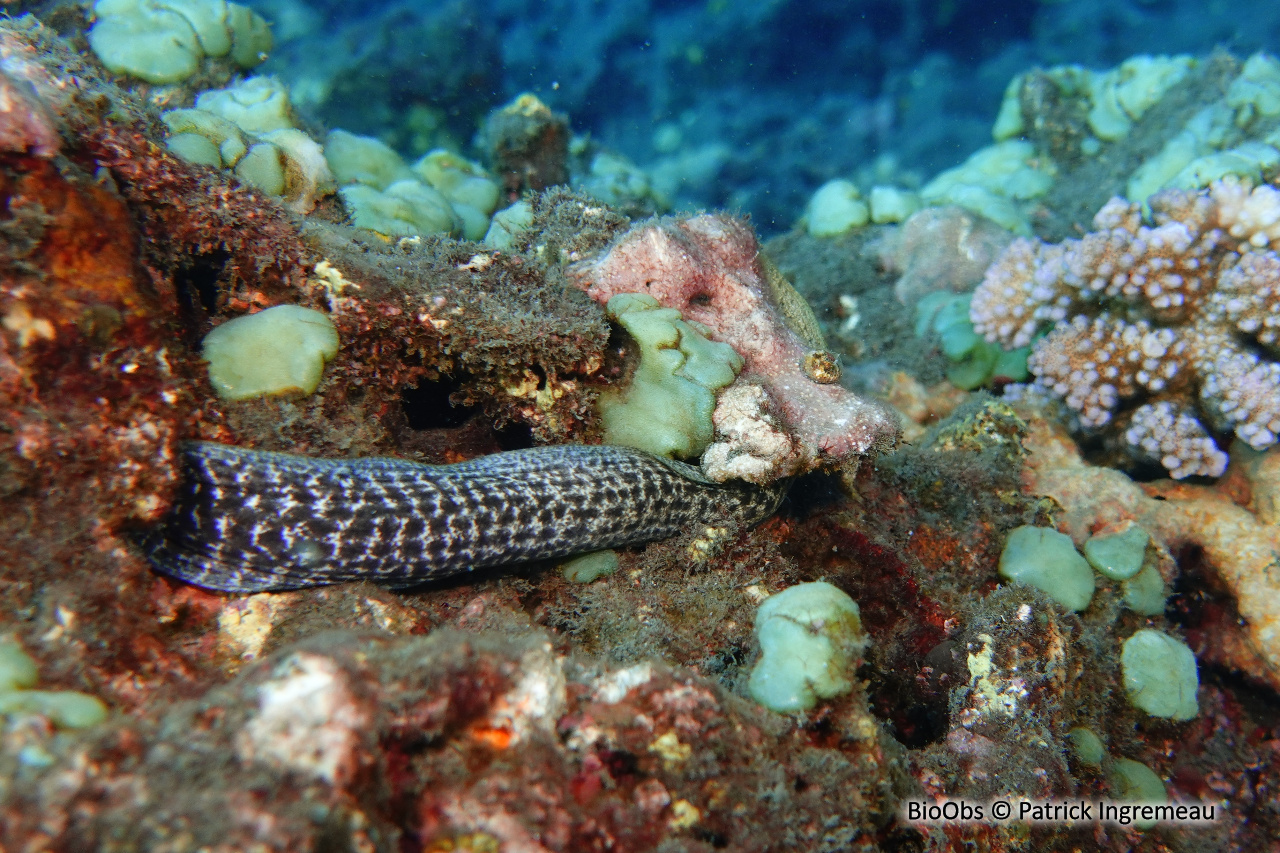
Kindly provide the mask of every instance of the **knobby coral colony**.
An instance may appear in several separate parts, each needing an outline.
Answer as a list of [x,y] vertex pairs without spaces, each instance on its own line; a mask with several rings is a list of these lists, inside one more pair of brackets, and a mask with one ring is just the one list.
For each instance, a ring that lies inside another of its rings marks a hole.
[[158,570],[202,587],[235,592],[278,591],[361,579],[402,588],[480,568],[640,543],[668,537],[710,522],[752,524],[773,513],[786,486],[782,481],[770,488],[712,483],[691,466],[625,447],[563,445],[494,454],[458,464],[435,466],[388,458],[326,460],[195,442],[184,447],[185,483],[174,511],[150,543],[149,557]]
[[1109,444],[1136,460],[1160,462],[1174,478],[1222,475],[1228,461],[1212,434],[1232,432],[1258,451],[1275,444],[1280,433],[1280,259],[1280,190],[1224,179],[1199,192],[1167,189],[1149,199],[1152,225],[1143,224],[1139,206],[1116,198],[1106,204],[1095,217],[1096,232],[1054,246],[1024,237],[1013,242],[987,272],[970,305],[975,330],[1009,349],[1035,342],[1029,365],[1036,387],[1061,400],[1078,416],[1079,425],[1086,433],[1102,433]]

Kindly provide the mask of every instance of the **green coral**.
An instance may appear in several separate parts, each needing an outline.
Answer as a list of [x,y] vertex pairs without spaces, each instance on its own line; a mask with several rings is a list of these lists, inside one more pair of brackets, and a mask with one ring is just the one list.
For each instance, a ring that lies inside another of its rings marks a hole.
[[[1122,178],[1126,197],[1141,204],[1162,188],[1200,189],[1229,174],[1257,183],[1280,167],[1280,62],[1266,53],[1256,53],[1239,66],[1223,94],[1221,83],[1206,87],[1205,81],[1224,67],[1221,61],[1202,62],[1187,56],[1135,56],[1107,71],[1095,71],[1072,64],[1022,74],[1010,81],[992,131],[998,146],[1029,139],[1066,165],[1075,155],[1094,159],[1108,144],[1125,144],[1148,114],[1174,90],[1204,93],[1198,96],[1199,107],[1169,129],[1155,125],[1157,147],[1152,150],[1149,136],[1140,136],[1130,147],[1142,157]],[[1065,138],[1054,139],[1053,134],[1078,140],[1064,146]],[[1051,177],[1054,171],[1051,165],[1044,170]]]
[[106,719],[109,709],[96,697],[74,691],[47,691],[33,689],[38,682],[38,671],[34,660],[14,641],[0,641],[0,715],[33,714],[44,716],[60,728],[83,728],[96,725]]
[[1076,550],[1071,538],[1053,529],[1024,525],[1010,532],[999,562],[999,574],[1014,582],[1039,589],[1066,609],[1077,612],[1085,610],[1091,602],[1095,589],[1095,579],[1091,566]]
[[823,184],[812,196],[806,208],[803,222],[810,236],[819,237],[835,236],[866,224],[872,219],[869,204],[863,199],[857,186],[848,180],[836,179]]
[[830,699],[849,692],[853,687],[853,673],[868,641],[862,627],[858,605],[849,595],[829,583],[819,581],[793,586],[766,599],[758,609],[755,622],[755,635],[761,647],[761,656],[752,671],[747,690],[756,702],[778,713],[803,711],[813,707],[819,699]]
[[1004,377],[1017,382],[1025,381],[1028,376],[1027,361],[1032,346],[1006,351],[998,344],[989,342],[975,332],[968,313],[972,294],[957,294],[946,292],[934,292],[917,303],[916,335],[923,338],[931,331],[939,336],[943,352],[952,363],[947,372],[947,379],[958,388],[971,390],[988,385],[997,377]]
[[682,318],[679,310],[663,307],[654,297],[643,294],[620,294],[610,299],[606,307],[607,315],[630,333],[640,347],[640,361],[627,388],[610,389],[601,394],[599,405],[606,443],[628,445],[662,456],[689,458],[701,455],[715,435],[712,420],[717,391],[733,383],[744,362],[728,344],[708,340],[705,330]]
[[352,224],[390,237],[410,237],[428,234],[461,235],[463,224],[446,198],[433,188],[412,179],[396,182],[381,190],[362,184],[354,184],[340,189],[339,193],[350,214]]
[[1197,715],[1198,668],[1194,654],[1184,642],[1163,632],[1152,629],[1140,629],[1123,643],[1121,658],[1124,686],[1131,704],[1153,716],[1185,722]]
[[439,149],[430,152],[410,167],[396,151],[377,139],[335,130],[328,135],[324,151],[331,169],[342,187],[339,191],[355,225],[389,236],[404,237],[431,234],[443,234],[481,241],[490,227],[492,214],[501,201],[501,188],[479,165],[447,150]]
[[272,37],[266,21],[246,7],[221,0],[99,0],[94,6],[96,21],[87,35],[90,47],[108,69],[115,73],[129,75],[154,84],[177,83],[195,74],[204,58],[228,56],[241,68],[251,68],[261,63],[272,47]]
[[197,97],[195,108],[168,110],[160,116],[171,132],[166,144],[172,152],[190,162],[220,168],[233,169],[238,179],[271,195],[280,196],[295,212],[306,213],[313,209],[317,198],[331,193],[334,188],[333,176],[320,146],[302,131],[292,126],[293,118],[288,89],[273,77],[251,77],[231,87],[203,92]]
[[614,574],[619,569],[619,561],[618,552],[611,550],[604,550],[587,553],[573,558],[561,564],[560,569],[562,575],[568,582],[584,584],[590,583],[594,580]]
[[321,312],[295,305],[279,305],[254,314],[236,317],[211,330],[204,338],[203,355],[208,364],[210,382],[220,397],[229,400],[240,400],[291,393],[312,394],[319,385],[325,365],[338,351],[340,339],[331,319]]

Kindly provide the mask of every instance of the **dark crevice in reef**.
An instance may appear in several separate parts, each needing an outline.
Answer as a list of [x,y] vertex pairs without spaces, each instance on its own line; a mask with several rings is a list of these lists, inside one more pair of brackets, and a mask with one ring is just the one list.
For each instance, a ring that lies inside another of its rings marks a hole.
[[460,382],[446,379],[438,381],[425,381],[413,388],[404,389],[401,396],[401,404],[410,428],[414,430],[449,429],[459,427],[467,423],[478,410],[475,406],[457,406],[450,401],[450,397],[460,389]]
[[[910,749],[920,749],[944,739],[949,729],[948,701],[950,688],[957,683],[952,672],[913,667],[909,670],[864,667],[860,674],[867,680],[867,690],[873,714],[886,723],[896,740]],[[921,679],[916,677],[917,673],[928,673],[930,678]]]
[[402,450],[417,453],[429,460],[443,462],[483,455],[493,452],[528,448],[534,445],[532,430],[527,423],[512,422],[496,429],[490,416],[486,415],[480,406],[457,405],[450,400],[462,387],[462,381],[446,378],[435,381],[424,381],[402,392],[400,401],[403,418],[399,443]]
[[1234,596],[1213,574],[1206,565],[1204,550],[1199,545],[1191,544],[1183,547],[1174,554],[1179,570],[1173,582],[1166,608],[1166,615],[1172,623],[1182,628],[1194,646],[1198,640],[1202,644],[1212,637],[1231,630],[1242,622]]
[[532,429],[528,424],[516,423],[511,423],[498,430],[496,436],[498,444],[501,450],[515,450],[528,448],[534,446]]
[[833,506],[845,498],[838,475],[816,471],[797,477],[790,486],[778,511],[781,515],[798,519],[808,518],[821,510]]
[[1280,695],[1268,686],[1215,662],[1213,649],[1238,630],[1244,623],[1234,596],[1217,578],[1207,563],[1203,548],[1197,545],[1186,545],[1174,554],[1179,570],[1171,588],[1165,615],[1172,624],[1181,628],[1189,645],[1198,656],[1200,681],[1215,684],[1247,710],[1246,716],[1258,722],[1260,728],[1274,728],[1280,725]]
[[948,705],[951,688],[967,681],[962,658],[941,629],[939,606],[920,587],[909,567],[892,549],[882,546],[862,532],[852,530],[820,514],[801,522],[784,553],[798,564],[807,566],[849,594],[859,604],[863,626],[872,640],[859,676],[865,680],[871,713],[884,722],[898,741],[909,748],[923,748],[944,738],[948,729]]
[[1171,587],[1165,614],[1170,622],[1181,629],[1189,646],[1196,652],[1202,680],[1212,679],[1243,704],[1258,705],[1251,714],[1256,717],[1262,712],[1275,723],[1280,721],[1280,696],[1268,687],[1213,663],[1213,650],[1227,638],[1239,632],[1245,623],[1234,595],[1217,577],[1209,565],[1203,547],[1191,544],[1180,548],[1174,555],[1179,568]]
[[175,270],[173,276],[180,304],[186,312],[202,312],[206,315],[212,315],[217,313],[220,301],[219,281],[224,272],[229,256],[226,251],[215,251],[191,257],[191,262]]

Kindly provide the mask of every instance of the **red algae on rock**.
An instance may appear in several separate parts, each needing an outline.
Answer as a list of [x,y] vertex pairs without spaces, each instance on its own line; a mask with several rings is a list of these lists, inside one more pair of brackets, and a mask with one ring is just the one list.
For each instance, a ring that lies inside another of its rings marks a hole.
[[72,488],[76,501],[96,501],[105,527],[115,527],[124,520],[155,521],[177,472],[164,461],[171,460],[182,396],[165,349],[164,320],[174,305],[154,288],[136,260],[138,239],[121,199],[99,186],[67,180],[45,161],[33,161],[26,172],[0,174],[0,191],[9,212],[6,266],[0,288],[0,407],[14,488],[35,488],[51,498],[70,486],[69,477],[90,479]]
[[[0,417],[0,534],[7,545],[0,561],[0,597],[10,625],[53,684],[89,691],[114,707],[133,708],[155,699],[158,691],[186,689],[200,668],[173,637],[202,618],[183,606],[156,602],[156,579],[127,548],[126,530],[161,518],[177,480],[176,448],[192,405],[182,358],[171,331],[179,300],[143,259],[143,245],[127,203],[85,153],[74,127],[88,120],[81,101],[94,85],[72,52],[51,48],[43,31],[11,24],[0,29],[0,65],[11,80],[20,80],[21,100],[9,100],[8,134],[0,153]],[[56,143],[60,157],[46,156]]]

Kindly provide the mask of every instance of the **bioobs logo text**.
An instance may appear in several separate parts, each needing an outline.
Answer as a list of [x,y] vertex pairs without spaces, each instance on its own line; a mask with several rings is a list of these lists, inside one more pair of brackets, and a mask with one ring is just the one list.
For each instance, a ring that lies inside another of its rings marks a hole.
[[1217,821],[1220,805],[1212,802],[1162,802],[1138,803],[1079,799],[1035,800],[1020,797],[1015,799],[997,799],[983,804],[961,800],[928,801],[910,800],[903,802],[901,813],[907,823],[923,824],[1005,822],[1074,824],[1079,823],[1104,823],[1145,828],[1159,823],[1178,825],[1210,824]]
[[954,822],[981,822],[989,819],[989,804],[973,804],[960,799],[939,802],[907,801],[903,804],[903,814],[908,822],[931,823]]

